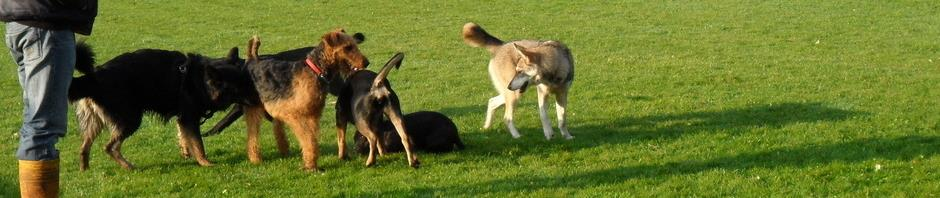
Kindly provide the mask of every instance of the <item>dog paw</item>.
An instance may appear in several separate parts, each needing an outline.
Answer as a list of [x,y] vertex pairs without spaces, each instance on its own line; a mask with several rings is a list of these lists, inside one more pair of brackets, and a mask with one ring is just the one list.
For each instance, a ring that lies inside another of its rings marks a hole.
[[417,169],[419,168],[421,163],[420,162],[419,160],[415,159],[413,163],[410,164],[410,165],[412,168]]
[[323,173],[324,171],[324,170],[320,168],[316,168],[316,167],[314,168],[303,168],[303,171],[310,173]]
[[521,135],[512,134],[512,137],[515,139],[517,139],[521,138]]
[[571,140],[575,138],[574,136],[568,135],[570,136],[566,136],[565,139],[567,140]]

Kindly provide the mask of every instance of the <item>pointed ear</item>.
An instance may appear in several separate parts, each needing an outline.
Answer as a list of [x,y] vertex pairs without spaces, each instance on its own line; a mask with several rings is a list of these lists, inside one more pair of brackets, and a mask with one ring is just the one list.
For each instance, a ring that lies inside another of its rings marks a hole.
[[527,62],[529,58],[526,52],[525,53],[525,48],[520,46],[515,43],[512,44],[515,52],[521,57],[527,60]]
[[359,33],[358,32],[354,34],[353,37],[356,41],[357,44],[359,44],[363,43],[366,39],[364,35],[365,34]]
[[238,56],[239,51],[238,47],[232,47],[228,53],[227,58],[227,60],[231,63],[235,63],[239,61],[239,54]]

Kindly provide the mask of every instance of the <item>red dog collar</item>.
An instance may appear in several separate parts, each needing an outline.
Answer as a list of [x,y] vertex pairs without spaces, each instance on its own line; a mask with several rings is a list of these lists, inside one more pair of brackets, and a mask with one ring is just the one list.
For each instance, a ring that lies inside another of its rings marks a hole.
[[305,61],[306,65],[318,75],[322,75],[323,73],[323,72],[309,57],[305,59]]

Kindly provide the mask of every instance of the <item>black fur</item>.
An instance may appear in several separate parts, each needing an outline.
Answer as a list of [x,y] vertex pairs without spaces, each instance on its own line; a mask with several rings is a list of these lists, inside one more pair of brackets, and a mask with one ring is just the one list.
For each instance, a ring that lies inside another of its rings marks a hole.
[[[260,101],[245,101],[245,102],[237,104],[229,111],[229,113],[214,126],[203,135],[208,136],[216,135],[240,118],[244,112],[241,104],[255,105],[260,104]],[[304,47],[272,54],[258,56],[260,60],[270,60],[294,62],[304,60],[316,47]],[[336,74],[327,74],[330,81],[328,91],[331,95],[338,96],[345,83],[345,79],[341,78]],[[366,37],[361,33],[356,33],[352,36],[360,44],[365,41]],[[285,88],[289,90],[289,87],[284,87],[280,85],[272,85],[271,87]],[[253,91],[256,95],[248,98],[248,99],[259,98],[256,91]],[[273,119],[268,115],[265,116],[269,120]],[[286,85],[291,86],[288,82]]]
[[[404,117],[406,130],[414,145],[415,149],[426,152],[439,153],[447,152],[464,149],[464,145],[460,139],[456,125],[446,116],[437,112],[421,111],[405,115]],[[385,121],[379,128],[380,146],[383,146],[384,150],[389,153],[403,151],[403,146],[400,138],[391,122]],[[369,149],[368,143],[361,134],[357,133],[354,137],[357,150],[360,154],[367,154]]]
[[[237,47],[230,50],[228,57],[215,59],[196,54],[185,54],[180,52],[154,49],[143,49],[119,55],[95,69],[93,65],[93,53],[87,44],[81,43],[77,46],[76,69],[86,75],[73,78],[69,92],[69,101],[74,102],[81,99],[89,99],[102,110],[106,117],[102,118],[116,129],[116,135],[108,145],[109,147],[117,140],[117,148],[106,148],[110,152],[120,152],[120,142],[133,134],[140,127],[144,113],[150,113],[156,115],[165,121],[172,117],[177,117],[179,126],[185,129],[183,134],[190,142],[198,144],[196,149],[197,158],[204,158],[202,142],[199,130],[200,121],[215,111],[222,110],[248,94],[240,88],[250,86],[250,80],[243,68],[243,60],[239,59]],[[87,148],[83,148],[82,155],[83,159],[82,169],[87,168]],[[98,131],[85,131],[85,136],[93,141],[95,135]]]

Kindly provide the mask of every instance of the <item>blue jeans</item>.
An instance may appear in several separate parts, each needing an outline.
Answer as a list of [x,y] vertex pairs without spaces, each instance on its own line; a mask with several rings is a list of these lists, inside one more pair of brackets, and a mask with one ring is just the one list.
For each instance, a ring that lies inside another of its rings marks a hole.
[[67,129],[68,102],[67,97],[75,62],[75,38],[73,32],[69,30],[50,30],[31,27],[9,21],[6,25],[6,43],[17,66],[19,81],[22,89],[24,109],[23,116],[23,124],[19,131],[20,141],[16,155],[19,160],[49,160],[58,159],[59,155],[55,145],[60,137],[64,136]]

